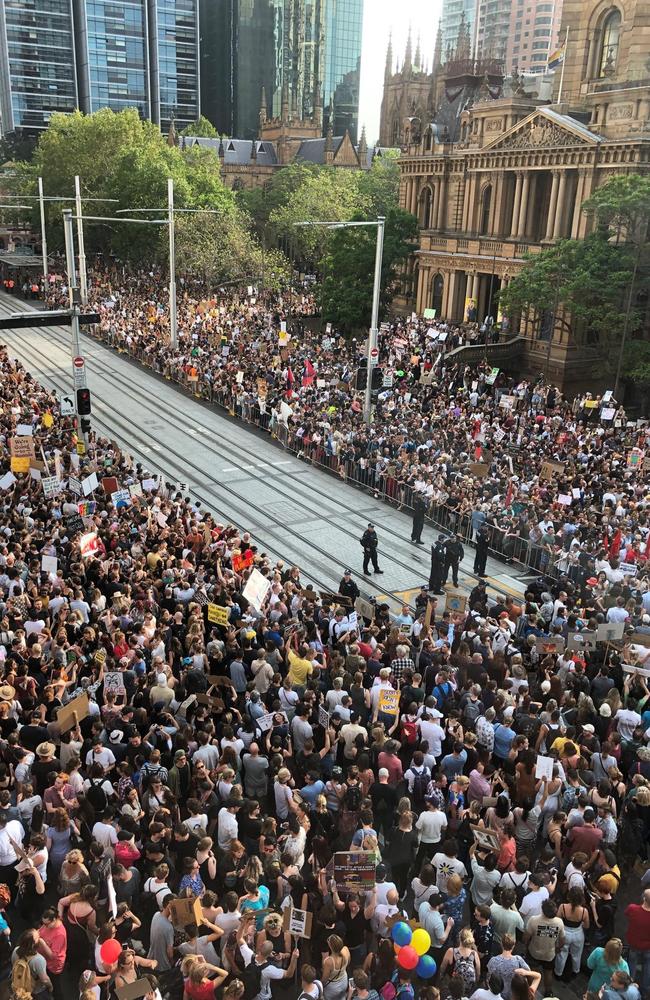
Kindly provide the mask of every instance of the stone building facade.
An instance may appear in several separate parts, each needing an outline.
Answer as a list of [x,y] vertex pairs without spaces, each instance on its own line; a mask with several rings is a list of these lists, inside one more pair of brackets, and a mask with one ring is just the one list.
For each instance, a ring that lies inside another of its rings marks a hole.
[[[581,207],[585,198],[616,173],[650,171],[650,0],[564,0],[562,35],[569,29],[569,42],[560,104],[560,74],[555,74],[555,103],[545,105],[523,93],[516,80],[495,97],[487,85],[458,113],[456,132],[442,142],[435,121],[403,146],[400,161],[402,206],[417,215],[420,225],[419,247],[409,263],[402,304],[419,312],[434,307],[439,316],[459,322],[471,318],[500,320],[497,292],[522,268],[524,253],[535,253],[561,237],[581,238],[587,234],[591,222]],[[519,332],[524,340],[524,368],[532,373],[544,370],[568,390],[592,385],[601,347],[574,330],[569,338],[560,303],[548,304],[552,314],[548,329],[526,317],[511,318],[510,337]],[[441,72],[441,88],[449,87],[447,65]]]

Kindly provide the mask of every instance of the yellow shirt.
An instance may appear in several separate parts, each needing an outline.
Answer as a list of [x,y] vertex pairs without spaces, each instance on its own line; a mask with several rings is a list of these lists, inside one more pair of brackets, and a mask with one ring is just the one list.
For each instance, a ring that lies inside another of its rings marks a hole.
[[299,686],[304,685],[308,676],[313,673],[313,667],[311,661],[298,656],[293,650],[289,649],[288,653],[289,669],[288,676],[292,684]]

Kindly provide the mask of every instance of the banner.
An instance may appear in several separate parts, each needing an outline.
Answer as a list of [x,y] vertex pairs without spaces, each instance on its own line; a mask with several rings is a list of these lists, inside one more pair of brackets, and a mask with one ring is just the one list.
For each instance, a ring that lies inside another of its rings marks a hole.
[[361,892],[373,890],[376,884],[376,856],[374,852],[360,851],[358,852],[338,852],[334,854],[333,863],[334,878],[336,886],[338,892],[345,891]]
[[229,611],[227,607],[222,607],[208,602],[207,609],[207,616],[210,623],[216,624],[222,626],[227,626],[229,622]]

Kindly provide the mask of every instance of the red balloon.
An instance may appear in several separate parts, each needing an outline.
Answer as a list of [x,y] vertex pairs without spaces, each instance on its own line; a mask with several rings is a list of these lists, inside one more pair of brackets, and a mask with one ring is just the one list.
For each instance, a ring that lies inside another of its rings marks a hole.
[[119,957],[123,949],[119,941],[111,938],[102,943],[100,950],[100,955],[102,962],[106,965],[111,965],[115,963]]
[[407,970],[415,969],[419,961],[419,957],[415,949],[410,944],[401,948],[397,958],[398,965]]

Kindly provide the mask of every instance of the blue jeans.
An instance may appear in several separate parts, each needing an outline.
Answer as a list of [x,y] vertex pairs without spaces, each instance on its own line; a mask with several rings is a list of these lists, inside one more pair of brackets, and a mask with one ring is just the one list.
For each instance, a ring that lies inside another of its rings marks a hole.
[[629,947],[628,961],[632,980],[639,984],[643,996],[650,995],[650,950],[642,950]]

